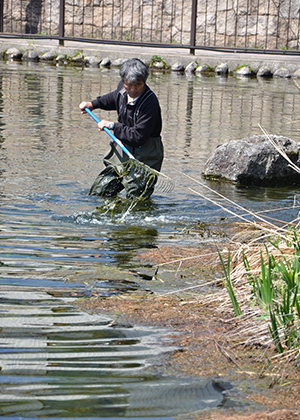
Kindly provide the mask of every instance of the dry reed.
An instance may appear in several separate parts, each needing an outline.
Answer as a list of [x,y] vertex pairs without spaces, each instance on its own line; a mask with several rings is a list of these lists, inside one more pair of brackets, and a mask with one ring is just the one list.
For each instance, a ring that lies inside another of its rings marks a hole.
[[[234,218],[239,219],[240,232],[230,240],[228,246],[219,251],[220,257],[226,259],[230,251],[230,282],[234,296],[240,309],[239,317],[234,317],[233,302],[228,293],[228,288],[213,288],[210,294],[196,296],[201,303],[209,305],[213,303],[218,315],[229,322],[234,321],[234,326],[227,335],[226,340],[233,342],[239,346],[250,346],[261,347],[261,360],[267,360],[266,366],[281,370],[283,363],[285,368],[287,363],[292,366],[299,356],[298,340],[296,346],[285,345],[280,354],[277,350],[274,330],[280,339],[286,335],[285,325],[275,324],[276,330],[272,329],[272,323],[268,311],[270,307],[262,305],[257,296],[254,296],[253,287],[249,281],[249,275],[259,279],[262,273],[262,269],[266,269],[270,263],[280,265],[283,260],[289,264],[295,257],[295,234],[299,226],[299,217],[288,223],[279,219],[273,219],[261,213],[255,213],[239,205],[192,177],[182,174],[199,186],[212,192],[216,195],[216,200],[206,196],[203,192],[188,187],[192,193],[220,207]],[[287,160],[290,166],[295,170],[300,171],[288,158],[276,143],[271,141],[271,137],[266,134],[273,145]],[[275,287],[283,287],[280,283],[278,272]],[[300,313],[296,320],[298,329],[300,325]],[[202,285],[184,289],[194,290]],[[220,278],[211,284],[220,283]],[[280,305],[275,300],[274,305]],[[200,254],[194,258],[201,258]],[[295,298],[298,300],[298,292]],[[228,321],[228,313],[231,315]],[[295,208],[292,204],[291,209]]]

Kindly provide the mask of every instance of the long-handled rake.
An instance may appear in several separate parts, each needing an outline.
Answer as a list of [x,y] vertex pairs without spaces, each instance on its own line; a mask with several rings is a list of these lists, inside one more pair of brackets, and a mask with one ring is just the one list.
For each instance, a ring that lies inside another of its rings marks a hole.
[[[147,185],[150,185],[157,180],[156,188],[164,192],[171,192],[174,187],[174,182],[171,178],[164,174],[150,167],[144,163],[135,158],[119,139],[115,137],[113,133],[106,127],[102,128],[111,138],[125,153],[128,156],[129,160],[123,163],[124,170],[124,174],[132,169],[133,169],[138,176],[142,178],[147,179]],[[100,121],[95,115],[95,114],[86,107],[85,110],[98,124]]]

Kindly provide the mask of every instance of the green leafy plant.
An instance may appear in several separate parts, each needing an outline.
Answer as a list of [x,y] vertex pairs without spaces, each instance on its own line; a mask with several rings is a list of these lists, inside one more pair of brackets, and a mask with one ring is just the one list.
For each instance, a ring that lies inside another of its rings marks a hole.
[[227,268],[225,264],[222,256],[219,250],[220,249],[217,249],[218,253],[222,266],[225,277],[226,278],[222,280],[230,297],[234,310],[236,316],[242,315],[241,314],[241,310],[235,295],[232,285],[230,273],[231,273],[231,262],[230,251],[228,251],[227,266]]
[[[297,231],[289,232],[284,243],[276,238],[270,243],[275,251],[271,253],[267,245],[260,252],[260,268],[255,270],[251,270],[250,263],[243,250],[242,257],[248,283],[251,289],[251,297],[252,305],[260,307],[261,313],[261,319],[269,320],[268,329],[278,353],[283,353],[288,350],[294,350],[298,351],[300,347],[300,299],[299,295],[300,285],[300,244]],[[242,314],[234,292],[230,276],[230,253],[228,253],[228,260],[226,266],[224,262],[221,253],[218,251],[225,277],[223,281],[232,303],[236,317]],[[280,249],[283,248],[284,252]]]
[[166,63],[161,57],[157,55],[153,55],[149,61],[149,65],[150,67],[154,66],[155,63],[161,63],[163,64],[163,68],[166,68],[167,67]]
[[274,305],[278,323],[282,326],[284,339],[284,343],[287,348],[297,348],[299,344],[300,310],[299,295],[300,280],[299,282],[300,266],[299,260],[300,258],[300,245],[296,231],[294,231],[290,239],[286,241],[288,247],[294,248],[294,254],[288,258],[284,255],[277,244],[272,244],[281,252],[281,259],[277,262],[275,262],[275,269],[281,285],[277,292],[277,298]]
[[124,35],[124,39],[127,41],[130,41],[131,39],[131,33],[128,31],[126,31]]
[[259,276],[255,276],[252,272],[248,260],[243,250],[243,261],[248,281],[251,287],[252,293],[252,297],[255,303],[259,304],[262,310],[266,312],[272,304],[274,295],[273,272],[273,263],[272,259],[266,247],[267,259],[268,261],[265,265],[262,252],[260,252],[261,271]]
[[278,328],[278,324],[273,312],[270,309],[270,315],[271,325],[269,325],[269,331],[271,335],[275,346],[278,352],[279,353],[283,353],[283,349],[280,338]]
[[151,62],[163,62],[163,59],[159,56],[157,55],[153,55],[150,61]]

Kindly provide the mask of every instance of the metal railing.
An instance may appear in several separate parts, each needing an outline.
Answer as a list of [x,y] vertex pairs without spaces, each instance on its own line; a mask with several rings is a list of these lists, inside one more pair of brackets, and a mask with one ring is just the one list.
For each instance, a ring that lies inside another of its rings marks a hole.
[[298,53],[300,38],[300,11],[299,0],[133,0],[0,0],[0,36],[57,38],[61,44],[67,39],[92,42],[137,45],[147,45],[163,47],[175,47],[188,48],[192,54],[198,48],[270,52]]

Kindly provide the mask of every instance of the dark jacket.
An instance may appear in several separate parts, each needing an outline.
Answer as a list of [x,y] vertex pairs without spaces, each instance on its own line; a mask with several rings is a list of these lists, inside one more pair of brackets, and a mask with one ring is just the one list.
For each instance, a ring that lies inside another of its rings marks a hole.
[[[134,104],[127,104],[127,95],[122,82],[120,82],[116,90],[103,96],[98,97],[92,101],[93,109],[100,108],[106,110],[116,110],[118,114],[118,122],[115,123],[114,134],[117,138],[123,142],[126,147],[137,159],[158,170],[160,170],[163,158],[163,147],[160,136],[162,127],[161,111],[159,103],[157,98],[153,91],[145,84],[143,91],[137,100]],[[111,143],[112,150],[106,160],[112,159],[110,155],[114,155],[114,158],[111,163],[115,166],[115,152],[117,149],[114,143]],[[119,149],[118,156],[121,152],[123,159],[117,156],[118,161],[124,161],[129,159]]]

